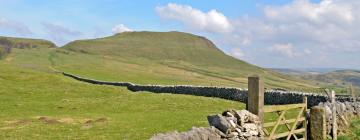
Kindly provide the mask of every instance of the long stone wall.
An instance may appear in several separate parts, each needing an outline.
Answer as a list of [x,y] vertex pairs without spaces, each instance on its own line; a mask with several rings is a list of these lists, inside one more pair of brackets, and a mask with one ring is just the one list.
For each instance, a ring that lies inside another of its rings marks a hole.
[[[73,78],[77,80],[89,83],[95,84],[106,85],[120,86],[127,87],[131,91],[135,92],[142,91],[146,91],[156,93],[163,93],[182,94],[200,96],[211,97],[215,97],[224,99],[237,101],[245,103],[247,102],[247,90],[238,88],[228,87],[205,87],[201,86],[181,85],[172,86],[154,85],[140,85],[127,82],[112,82],[100,81],[92,79],[84,78],[71,74],[62,72],[63,75]],[[302,97],[307,95],[308,101],[308,106],[310,107],[315,106],[322,102],[326,102],[327,98],[326,96],[314,93],[306,93],[291,91],[267,90],[264,96],[265,104],[270,105],[292,104],[295,103],[302,103]],[[343,102],[347,101],[351,101],[350,97],[341,96],[337,97],[337,101]]]

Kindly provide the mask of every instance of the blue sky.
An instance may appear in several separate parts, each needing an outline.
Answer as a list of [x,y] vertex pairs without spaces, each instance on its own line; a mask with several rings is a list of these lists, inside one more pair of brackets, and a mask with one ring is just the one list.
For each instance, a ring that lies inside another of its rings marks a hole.
[[0,0],[0,35],[5,36],[39,38],[51,40],[60,46],[73,40],[108,36],[122,31],[183,31],[205,36],[211,40],[226,53],[235,57],[263,67],[288,67],[292,68],[301,67],[334,67],[360,69],[360,29],[359,10],[360,2],[349,0],[230,0],[213,0],[203,1],[175,0],[171,1],[163,0],[136,0],[132,1],[112,0]]

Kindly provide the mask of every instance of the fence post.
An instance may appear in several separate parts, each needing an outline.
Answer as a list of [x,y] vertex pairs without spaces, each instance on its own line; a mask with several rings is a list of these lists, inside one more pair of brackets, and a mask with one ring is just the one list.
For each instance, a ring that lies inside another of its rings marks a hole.
[[356,102],[356,98],[354,93],[352,84],[350,84],[349,91],[350,89],[349,93],[350,92],[352,99],[351,100],[352,102]]
[[246,105],[247,110],[254,114],[258,116],[261,122],[263,123],[264,117],[264,84],[262,78],[258,76],[250,76],[252,77],[248,77],[248,94],[247,107]]
[[303,97],[303,102],[305,105],[304,109],[304,113],[305,121],[304,119],[303,123],[305,130],[304,135],[304,139],[307,140],[308,138],[308,133],[307,135],[308,130],[307,119],[307,105],[308,101],[306,96]]
[[336,102],[335,91],[331,91],[331,95],[332,111],[332,123],[333,127],[332,128],[333,140],[337,140],[337,117],[336,106]]
[[323,107],[317,106],[312,108],[311,107],[310,116],[310,131],[311,139],[314,140],[325,140],[327,139],[326,134],[326,128],[327,130],[326,123],[326,119],[325,110]]

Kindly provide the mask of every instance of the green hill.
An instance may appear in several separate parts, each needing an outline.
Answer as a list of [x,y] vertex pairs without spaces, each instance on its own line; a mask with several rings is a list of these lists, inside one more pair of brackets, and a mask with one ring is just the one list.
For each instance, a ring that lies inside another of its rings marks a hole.
[[13,48],[24,49],[44,48],[55,48],[56,46],[56,45],[49,41],[38,39],[29,39],[21,38],[5,37],[1,37],[0,35],[0,59],[4,57],[5,57],[5,55],[9,54]]
[[294,88],[298,87],[309,88],[314,88],[309,82],[291,77],[282,75],[278,73],[252,65],[227,55],[216,47],[212,42],[203,37],[181,32],[126,32],[108,37],[96,39],[75,41],[68,44],[61,48],[57,53],[53,53],[52,61],[54,62],[54,66],[59,69],[87,77],[104,80],[115,81],[126,81],[143,84],[185,84],[215,86],[224,86],[247,87],[247,77],[251,75],[257,74],[265,77],[267,87],[272,88]]
[[[46,140],[53,139],[121,139],[138,140],[149,139],[153,134],[176,130],[181,131],[185,131],[194,126],[198,127],[207,126],[206,115],[217,113],[230,108],[241,109],[245,108],[243,103],[212,98],[182,95],[156,94],[145,92],[134,93],[123,87],[101,86],[83,83],[54,72],[51,67],[53,64],[51,60],[55,59],[55,55],[60,54],[67,55],[75,61],[86,62],[84,65],[92,65],[92,60],[96,61],[97,56],[72,53],[66,53],[62,49],[45,47],[36,47],[26,48],[12,47],[11,52],[5,56],[0,61],[0,139]],[[17,43],[31,42],[32,45],[41,46],[44,42],[40,41],[39,44],[32,42],[35,40],[21,39],[15,39]],[[87,69],[82,69],[82,71],[87,71]]]
[[[268,87],[313,87],[305,81],[296,79],[254,66],[226,55],[215,47],[211,42],[204,38],[188,34],[175,32],[165,33],[143,32],[137,33],[126,33],[100,39],[77,41],[70,43],[62,48],[55,48],[53,44],[47,41],[15,38],[6,38],[7,42],[11,42],[2,46],[11,46],[11,50],[0,61],[0,139],[137,139],[147,139],[157,133],[177,130],[185,131],[193,127],[207,126],[206,115],[217,113],[230,108],[243,109],[245,104],[213,98],[183,95],[163,94],[155,94],[147,92],[140,92],[135,94],[123,87],[118,87],[94,85],[77,81],[54,72],[53,68],[87,77],[101,80],[124,81],[146,84],[183,84],[246,87],[247,76],[255,73],[265,76]],[[166,48],[166,43],[174,43]]]
[[258,70],[254,67],[248,67],[249,64],[235,59],[226,55],[221,51],[209,40],[203,37],[181,32],[127,32],[104,38],[91,40],[77,41],[72,42],[63,47],[66,49],[85,53],[115,56],[125,58],[142,58],[162,62],[187,62],[193,64],[204,66],[219,66],[232,68],[236,67],[240,68],[240,66],[245,65],[243,68],[249,68],[253,70]]

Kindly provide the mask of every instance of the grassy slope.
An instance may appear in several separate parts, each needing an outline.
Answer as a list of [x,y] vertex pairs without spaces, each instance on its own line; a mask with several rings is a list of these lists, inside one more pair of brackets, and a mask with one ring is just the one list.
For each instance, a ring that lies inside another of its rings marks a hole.
[[[181,84],[187,83],[194,84],[217,85],[230,85],[239,86],[239,80],[241,85],[246,85],[246,79],[241,84],[241,78],[231,77],[249,73],[238,70],[234,71],[232,67],[224,68],[220,62],[215,67],[207,65],[200,60],[195,63],[190,63],[183,60],[176,65],[172,62],[146,58],[118,57],[111,55],[101,55],[73,52],[61,49],[41,47],[30,49],[13,49],[12,53],[0,62],[0,131],[0,139],[71,139],[75,138],[84,139],[145,139],[156,133],[177,130],[183,131],[195,126],[207,126],[206,115],[219,112],[229,108],[243,109],[244,105],[240,103],[211,98],[187,96],[183,95],[155,94],[144,92],[140,94],[131,92],[123,88],[116,87],[92,85],[75,81],[52,72],[51,66],[101,79],[131,81],[146,83]],[[237,60],[232,63],[242,63],[241,67],[249,66],[265,74],[270,73],[274,78],[266,82],[275,82],[281,75],[266,71]],[[35,117],[43,116],[60,121],[65,119],[65,123],[47,124]],[[86,120],[95,120],[99,118],[107,118],[106,123],[88,123],[92,128],[87,128]],[[228,61],[233,58],[227,57]],[[269,120],[274,119],[270,116]]]
[[128,81],[143,84],[178,84],[230,86],[243,87],[247,87],[247,77],[254,74],[258,74],[264,76],[267,87],[278,87],[295,88],[299,87],[306,88],[313,88],[314,86],[305,81],[282,75],[275,72],[258,67],[226,55],[222,52],[210,41],[205,38],[185,33],[175,32],[132,32],[128,33],[124,33],[109,37],[91,40],[74,41],[51,55],[56,68],[69,72],[97,79],[113,81]]
[[[56,49],[47,49],[43,48],[29,49],[19,49],[15,48],[10,55],[0,61],[0,139],[147,139],[156,133],[177,130],[184,131],[194,126],[207,126],[206,115],[219,112],[229,108],[235,108],[240,109],[245,106],[240,103],[218,99],[180,95],[158,94],[153,94],[145,92],[138,93],[134,93],[120,87],[100,86],[83,83],[74,80],[52,72],[49,67],[52,64],[49,58],[54,57],[50,54],[56,53]],[[65,123],[52,124],[51,121],[47,124],[37,119],[36,116],[48,116],[49,119],[65,120]],[[106,122],[90,123],[91,129],[83,123],[89,119],[95,120],[99,118],[107,118]]]

